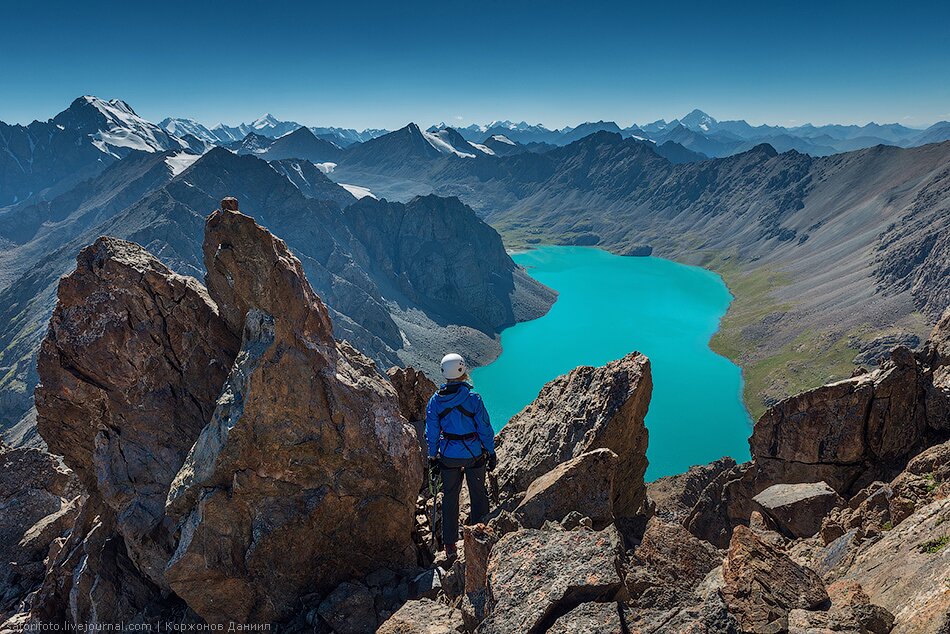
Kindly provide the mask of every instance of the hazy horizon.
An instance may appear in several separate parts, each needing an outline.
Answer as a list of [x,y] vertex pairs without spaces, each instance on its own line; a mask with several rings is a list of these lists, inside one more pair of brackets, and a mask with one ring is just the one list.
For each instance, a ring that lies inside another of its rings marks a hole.
[[[307,125],[396,129],[413,120],[425,126],[441,121],[458,126],[508,119],[559,128],[586,121],[611,120],[624,126],[680,117],[697,107],[720,120],[744,119],[753,125],[898,123],[919,128],[950,118],[950,46],[950,25],[941,2],[920,2],[896,15],[888,3],[846,1],[838,3],[679,3],[676,8],[609,2],[578,9],[572,2],[480,3],[477,7],[428,2],[396,6],[381,2],[334,4],[257,3],[236,1],[223,10],[173,1],[150,7],[131,4],[119,11],[103,2],[18,4],[5,9],[9,29],[0,44],[5,80],[0,87],[0,120],[15,124],[49,119],[83,93],[125,100],[145,119],[191,118],[208,125],[246,123],[266,112]],[[69,29],[53,28],[50,15]]]

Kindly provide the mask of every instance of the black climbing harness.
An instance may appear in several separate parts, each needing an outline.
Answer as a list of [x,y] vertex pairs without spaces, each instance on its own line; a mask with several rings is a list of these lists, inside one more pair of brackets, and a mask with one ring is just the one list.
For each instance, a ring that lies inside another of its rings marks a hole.
[[[486,451],[484,446],[476,430],[467,434],[452,434],[444,431],[442,427],[442,419],[453,411],[457,411],[472,421],[475,426],[475,413],[470,411],[459,404],[445,409],[437,414],[440,435],[439,450],[436,458],[441,458],[442,448],[442,440],[449,441],[454,440],[461,441],[464,446],[473,459],[486,459]],[[467,442],[474,439],[478,439],[482,449],[481,456],[475,456]]]

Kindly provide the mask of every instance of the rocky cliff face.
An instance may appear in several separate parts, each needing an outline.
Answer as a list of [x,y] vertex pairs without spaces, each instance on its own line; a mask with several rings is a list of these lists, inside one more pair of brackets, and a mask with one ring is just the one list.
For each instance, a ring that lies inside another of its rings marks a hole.
[[[273,621],[290,617],[301,595],[331,589],[339,582],[367,574],[382,565],[402,569],[416,561],[411,539],[416,497],[422,479],[415,434],[399,413],[395,391],[366,358],[348,345],[335,342],[328,312],[308,284],[301,265],[285,245],[244,215],[224,209],[209,217],[204,246],[209,290],[232,332],[243,332],[243,343],[215,413],[190,452],[168,495],[168,512],[181,521],[182,537],[166,571],[172,589],[207,621]],[[293,559],[281,561],[280,553],[295,552]]]
[[61,455],[86,488],[110,510],[133,560],[152,582],[164,588],[163,572],[172,548],[173,526],[163,513],[168,487],[210,415],[238,348],[238,338],[230,332],[204,288],[193,278],[178,276],[138,245],[111,238],[102,238],[79,254],[76,270],[60,282],[57,306],[41,350],[38,367],[42,383],[36,394],[39,430],[53,453]]
[[583,366],[546,384],[536,400],[514,417],[497,436],[496,446],[499,459],[497,474],[501,498],[517,500],[535,479],[554,469],[557,465],[591,450],[602,448],[611,449],[619,458],[616,468],[617,489],[614,496],[614,512],[623,517],[634,517],[641,509],[645,496],[642,483],[647,464],[645,454],[649,435],[643,423],[649,403],[652,387],[649,360],[639,353],[633,353],[599,368]]
[[45,572],[44,559],[56,548],[56,543],[69,528],[79,507],[81,490],[74,475],[50,454],[33,448],[11,448],[0,443],[0,618],[15,610],[20,602],[42,582]]

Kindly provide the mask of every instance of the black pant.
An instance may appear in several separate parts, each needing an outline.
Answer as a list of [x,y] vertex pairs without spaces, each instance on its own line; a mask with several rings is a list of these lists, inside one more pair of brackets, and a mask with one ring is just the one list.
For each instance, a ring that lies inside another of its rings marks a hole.
[[443,482],[442,519],[442,527],[443,545],[454,545],[459,538],[459,503],[463,474],[468,488],[471,507],[468,524],[476,523],[489,512],[489,498],[486,486],[486,462],[483,456],[475,458],[441,458],[440,469]]

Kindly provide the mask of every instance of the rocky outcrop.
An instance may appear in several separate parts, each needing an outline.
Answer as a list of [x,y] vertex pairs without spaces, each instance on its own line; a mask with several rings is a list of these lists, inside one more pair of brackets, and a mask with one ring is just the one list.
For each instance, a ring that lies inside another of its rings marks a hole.
[[425,436],[425,413],[428,402],[437,389],[435,384],[422,372],[410,366],[404,368],[394,367],[387,370],[387,375],[396,391],[401,415],[412,424],[418,437],[419,445],[423,459],[427,454],[427,448]]
[[892,352],[891,359],[879,370],[825,386],[786,399],[767,411],[755,426],[750,442],[753,458],[761,469],[768,471],[771,479],[781,478],[787,482],[815,481],[816,476],[843,493],[896,466],[921,449],[928,431],[925,401],[928,376],[907,348],[897,348]]
[[650,519],[639,545],[635,548],[625,583],[631,597],[631,605],[642,610],[674,610],[681,606],[700,602],[696,590],[710,572],[722,564],[722,554],[717,549],[693,536],[680,526],[655,517]]
[[[656,515],[667,521],[686,524],[692,510],[700,500],[707,488],[737,466],[735,460],[729,457],[724,457],[709,464],[692,466],[684,473],[660,478],[647,484],[647,494]],[[721,482],[717,488],[721,489]]]
[[308,284],[301,265],[281,241],[238,211],[223,209],[208,217],[204,246],[208,288],[233,336],[243,332],[242,345],[211,420],[191,449],[168,494],[167,512],[180,521],[181,538],[164,574],[173,590],[206,621],[272,621],[290,617],[303,593],[324,591],[383,566],[401,569],[415,561],[411,533],[421,476],[414,433],[399,413],[396,391],[376,370],[371,361],[346,344],[335,342],[327,310]]
[[755,496],[753,500],[762,512],[771,519],[783,534],[790,537],[810,537],[816,534],[821,527],[822,519],[833,509],[844,503],[836,492],[823,482],[795,484],[777,484],[772,486]]
[[201,430],[210,419],[218,395],[236,353],[239,340],[227,327],[205,289],[194,279],[175,274],[139,245],[105,236],[80,252],[75,271],[60,281],[59,300],[40,352],[38,367],[41,383],[36,392],[37,427],[52,452],[61,455],[93,497],[100,499],[137,568],[155,584],[167,590],[163,570],[174,548],[175,527],[163,513],[168,488]]
[[786,555],[763,541],[750,529],[744,526],[737,526],[734,531],[723,569],[724,584],[722,592],[730,611],[737,617],[743,632],[759,633],[787,631],[788,613],[794,609],[812,610],[828,607],[829,598],[821,580],[812,570],[799,566]]
[[526,528],[541,528],[546,521],[560,522],[569,514],[574,512],[590,519],[593,527],[599,530],[613,522],[614,477],[619,458],[611,449],[597,449],[560,464],[531,483],[526,492],[524,498],[514,511],[515,518]]
[[598,532],[582,530],[558,531],[521,530],[504,536],[492,549],[488,570],[489,588],[493,602],[491,613],[478,630],[484,634],[533,633],[546,631],[559,617],[583,603],[593,601],[615,601],[623,592],[623,583],[619,572],[623,554],[621,537],[614,528]]
[[44,560],[54,539],[61,537],[69,528],[77,506],[80,489],[73,474],[48,453],[32,448],[12,448],[0,443],[0,616],[15,608],[16,604],[42,581],[45,571]]
[[869,543],[857,553],[852,564],[843,574],[844,579],[857,581],[873,602],[890,611],[895,617],[894,634],[935,634],[946,632],[950,626],[950,590],[947,585],[950,575],[950,498],[932,502],[881,535],[880,539]]
[[496,470],[502,502],[519,500],[532,482],[561,463],[602,447],[611,450],[619,457],[616,468],[613,513],[619,517],[632,517],[641,512],[645,501],[643,478],[647,464],[645,452],[649,435],[643,421],[650,401],[652,386],[649,359],[636,352],[600,367],[581,366],[545,385],[536,400],[514,417],[495,438],[499,462]]
[[419,421],[424,422],[426,409],[429,400],[438,388],[424,373],[410,366],[404,368],[392,367],[387,372],[387,376],[395,388],[398,398],[400,412],[407,421],[414,422]]
[[950,431],[950,308],[948,308],[936,325],[925,349],[920,355],[932,370],[932,382],[928,389],[928,422],[931,427],[945,431]]
[[[899,473],[913,456],[946,436],[950,420],[950,409],[935,381],[946,368],[943,347],[950,321],[941,321],[923,352],[917,355],[905,348],[894,349],[889,360],[876,370],[805,392],[776,403],[756,423],[750,441],[752,462],[732,467],[710,483],[690,512],[685,523],[693,534],[721,546],[727,544],[732,526],[746,523],[757,506],[753,498],[769,487],[778,484],[798,484],[824,481],[840,495],[849,499],[876,480],[888,481]],[[812,516],[809,521],[821,522],[822,517]]]
[[633,551],[625,581],[630,600],[626,602],[625,618],[629,631],[641,634],[669,632],[739,632],[735,621],[728,613],[719,591],[722,584],[721,575],[722,553],[715,548],[691,535],[681,526],[653,516],[649,521],[640,543]]
[[872,604],[869,598],[858,583],[850,581],[832,583],[827,589],[831,603],[830,609],[826,611],[811,611],[796,609],[790,611],[788,619],[788,628],[791,633],[806,632],[838,632],[844,634],[888,634],[892,629],[895,620],[892,614],[880,606]]

